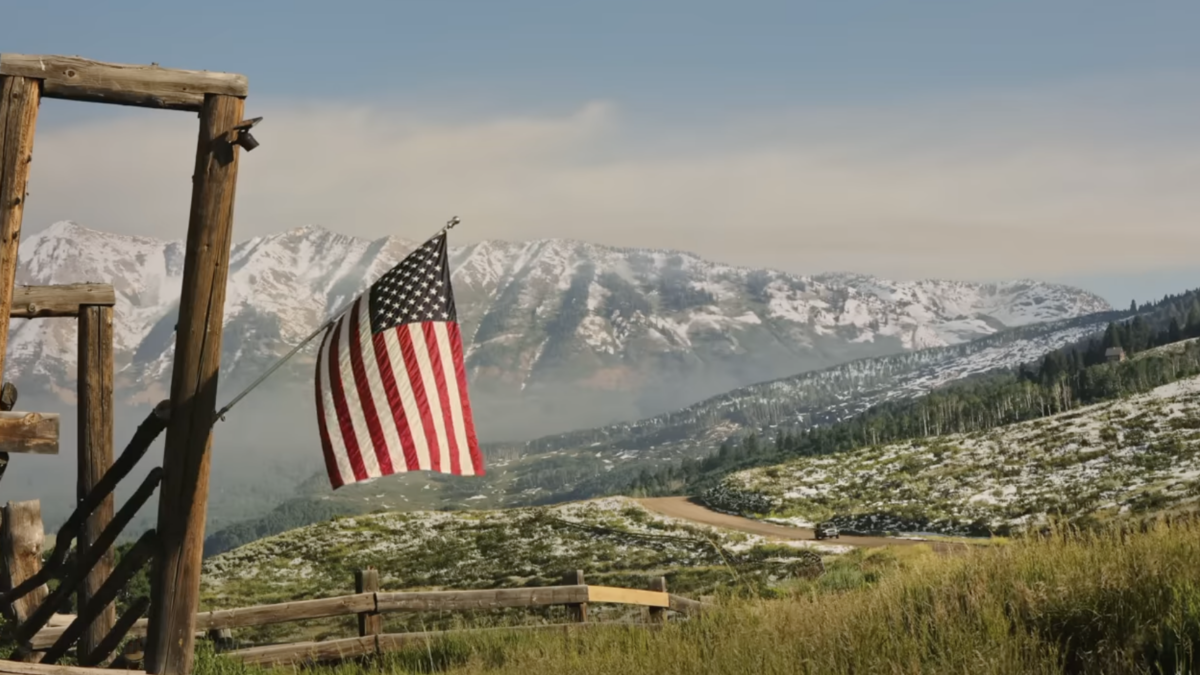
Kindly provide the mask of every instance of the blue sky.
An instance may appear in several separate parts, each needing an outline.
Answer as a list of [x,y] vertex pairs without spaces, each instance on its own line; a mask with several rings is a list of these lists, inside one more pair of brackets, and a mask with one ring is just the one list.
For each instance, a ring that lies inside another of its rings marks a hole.
[[[262,148],[244,159],[237,228],[246,236],[296,227],[308,220],[357,236],[421,235],[455,212],[463,216],[467,238],[581,237],[616,245],[677,247],[738,264],[775,266],[802,272],[849,270],[903,277],[1000,278],[1026,276],[1083,284],[1121,305],[1200,285],[1193,198],[1200,105],[1187,87],[1200,83],[1200,5],[1181,2],[677,2],[507,2],[211,2],[200,5],[139,2],[42,2],[5,8],[0,47],[5,52],[77,54],[98,60],[241,72],[252,82],[247,114],[263,114]],[[193,117],[47,101],[40,123],[27,226],[35,230],[58,218],[132,233],[183,236],[173,204],[186,207],[186,180],[155,184],[180,153],[187,166]],[[92,193],[78,188],[115,160],[145,184],[138,193],[101,183]],[[295,148],[320,129],[338,129],[347,139],[305,159]],[[110,139],[131,128],[145,129],[146,147]],[[333,175],[337,192],[323,193],[312,176]]]

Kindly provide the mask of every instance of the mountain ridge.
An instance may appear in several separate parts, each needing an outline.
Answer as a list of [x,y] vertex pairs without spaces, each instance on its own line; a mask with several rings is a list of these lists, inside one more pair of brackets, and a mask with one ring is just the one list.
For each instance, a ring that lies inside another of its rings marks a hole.
[[[685,253],[613,247],[571,240],[549,239],[532,242],[486,241],[451,247],[450,255],[473,404],[481,441],[515,441],[667,413],[741,386],[860,359],[905,352],[931,345],[959,344],[1015,326],[1068,318],[1110,309],[1107,302],[1091,293],[1059,284],[1025,281],[982,284],[953,281],[896,282],[865,276],[823,278],[727,265]],[[222,345],[219,404],[246,385],[411,250],[418,241],[401,235],[365,240],[312,224],[236,242],[231,253]],[[153,405],[168,397],[184,252],[183,241],[106,233],[64,220],[24,239],[19,248],[17,283],[34,285],[91,282],[112,283],[117,295],[114,331],[118,446]],[[311,344],[282,368],[217,428],[216,444],[235,449],[214,465],[213,491],[229,494],[229,510],[265,488],[255,472],[269,471],[276,490],[288,489],[279,474],[302,475],[320,458],[311,391],[315,349]],[[5,375],[19,386],[23,399],[63,413],[63,444],[71,443],[77,350],[74,319],[13,320]],[[33,497],[46,481],[74,472],[72,462],[46,459],[38,471],[29,459],[12,466],[6,483]],[[46,497],[44,512],[49,523],[57,510]],[[282,414],[288,425],[261,424]],[[252,460],[262,465],[252,471],[237,468]],[[65,487],[59,501],[70,504]]]
[[[524,345],[516,362],[523,375],[517,389],[525,390],[554,357],[571,359],[588,350],[602,359],[628,349],[630,341],[649,341],[648,352],[686,352],[720,332],[760,329],[776,341],[776,352],[816,348],[815,367],[844,360],[822,353],[817,341],[837,335],[859,344],[898,341],[881,349],[893,351],[956,343],[1006,327],[1106,310],[1109,304],[1098,296],[1063,285],[1024,280],[984,284],[937,280],[894,282],[867,275],[844,273],[803,276],[712,262],[683,251],[604,246],[565,238],[516,243],[493,239],[451,249],[454,280],[463,316],[469,364],[476,378],[489,373],[495,360],[482,351],[506,355],[516,308],[527,314],[532,300],[540,301],[524,319],[536,321],[556,301],[560,311],[543,324],[568,336],[544,336],[540,344]],[[231,254],[225,342],[237,341],[223,356],[223,377],[233,376],[246,356],[278,356],[362,290],[419,242],[394,235],[369,241],[308,225],[236,243]],[[23,241],[20,248],[18,284],[112,282],[118,295],[115,340],[119,371],[142,382],[165,377],[170,368],[183,255],[183,242],[105,233],[62,220]],[[61,381],[74,364],[74,346],[65,334],[69,321],[15,323],[11,361],[17,379],[40,376]],[[740,346],[736,337],[715,349],[716,356],[742,356],[755,346]],[[531,289],[533,283],[553,283],[553,289]],[[63,365],[55,374],[46,357]],[[619,382],[621,373],[610,371],[610,382]],[[763,378],[742,376],[743,385]],[[572,298],[582,304],[569,313]],[[613,371],[619,364],[597,364]]]

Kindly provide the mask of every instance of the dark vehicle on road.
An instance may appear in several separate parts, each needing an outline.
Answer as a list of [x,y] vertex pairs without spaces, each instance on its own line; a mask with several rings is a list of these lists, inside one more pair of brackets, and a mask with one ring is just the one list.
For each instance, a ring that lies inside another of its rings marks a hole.
[[835,539],[839,538],[839,532],[837,527],[831,522],[827,521],[816,525],[814,529],[816,539],[820,540],[832,538]]

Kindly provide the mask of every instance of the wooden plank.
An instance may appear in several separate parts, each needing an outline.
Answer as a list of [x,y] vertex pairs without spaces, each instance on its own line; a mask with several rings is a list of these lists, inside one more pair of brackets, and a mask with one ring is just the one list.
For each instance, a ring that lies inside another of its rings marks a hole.
[[55,413],[40,413],[9,411],[0,411],[0,452],[51,455],[56,455],[59,451],[59,415]]
[[600,630],[619,627],[642,629],[654,629],[660,626],[623,622],[611,621],[606,622],[551,624],[540,624],[447,630],[404,633],[387,633],[378,635],[378,651],[382,653],[397,651],[415,645],[424,645],[432,640],[448,636],[468,636],[474,634],[494,634],[498,632],[561,632],[567,635],[580,630]]
[[228,131],[241,121],[245,102],[237,97],[207,94],[202,108],[177,327],[170,400],[172,407],[164,448],[165,482],[159,505],[158,528],[164,540],[163,558],[155,570],[146,657],[147,669],[161,675],[187,675],[192,669],[208,492],[212,434],[216,401],[239,150],[225,139]]
[[[114,671],[102,668],[56,665],[51,665],[36,663],[25,663],[0,660],[0,675],[113,675]],[[143,671],[134,671],[122,671],[128,675],[145,675]]]
[[320,618],[357,614],[373,610],[375,606],[375,598],[373,593],[365,593],[329,598],[283,603],[253,607],[211,611],[197,614],[195,618],[195,630],[201,632],[213,629],[257,626]]
[[355,577],[356,592],[360,594],[369,594],[372,601],[370,611],[358,614],[358,628],[360,637],[382,633],[382,615],[376,611],[375,595],[380,589],[380,579],[378,570],[373,567],[357,571]]
[[116,301],[114,287],[110,284],[70,284],[66,285],[32,286],[18,286],[13,289],[10,318],[77,317],[82,307],[87,305],[114,306]]
[[[41,658],[41,663],[55,663],[65,655],[72,644],[82,637],[85,631],[112,602],[133,576],[145,566],[158,546],[158,539],[154,530],[148,530],[139,539],[107,579],[88,600],[87,604],[83,605],[75,621],[65,628],[62,634]],[[80,652],[84,658],[95,649],[90,646],[85,651],[81,646]],[[97,647],[108,631],[97,640]]]
[[620,622],[593,623],[542,623],[532,626],[503,626],[491,628],[470,628],[465,631],[428,631],[416,633],[386,633],[359,638],[323,641],[323,643],[299,643],[265,646],[228,652],[227,656],[243,663],[277,668],[312,663],[325,663],[363,656],[376,652],[399,651],[411,646],[426,646],[430,641],[454,635],[485,634],[509,631],[514,632],[560,632],[568,634],[585,629],[600,629],[620,626],[628,628],[657,628],[651,626]]
[[396,651],[415,645],[425,645],[430,641],[453,635],[483,634],[507,631],[524,632],[528,631],[569,633],[582,629],[594,629],[620,626],[644,628],[636,624],[610,622],[585,624],[545,624],[458,630],[384,634],[319,642],[291,643],[250,648],[228,652],[225,656],[235,659],[243,663],[267,667],[290,666],[313,663],[328,662],[363,656],[371,653]]
[[668,593],[670,602],[669,609],[687,615],[694,615],[699,614],[711,608],[711,604]]
[[74,56],[7,54],[0,54],[0,75],[19,76],[43,80],[43,97],[49,98],[106,103],[142,107],[191,111],[201,111],[206,94],[219,94],[244,98],[248,92],[248,79],[241,74],[163,68],[156,65],[136,65],[99,62]]
[[[337,597],[214,611],[198,613],[195,620],[197,634],[217,629],[257,626],[312,619],[351,615],[373,610],[375,606],[374,594],[365,593]],[[36,650],[46,649],[61,635],[62,629],[47,628],[40,631],[30,641],[30,646]],[[131,624],[128,635],[146,635],[149,621],[143,618]]]
[[[0,77],[0,319],[10,314],[24,208],[32,157],[34,135],[40,99],[40,88],[37,80],[21,77]],[[4,372],[5,357],[8,341],[9,321],[0,320],[0,373]]]
[[[587,623],[588,606],[586,602],[581,602],[567,605],[570,614],[573,620],[579,623]],[[581,586],[586,585],[583,570],[573,570],[564,574],[563,585],[570,585]]]
[[113,519],[97,538],[92,547],[81,559],[78,567],[70,572],[47,598],[45,602],[41,603],[28,620],[20,625],[15,632],[16,642],[25,644],[44,627],[52,615],[64,605],[69,595],[76,592],[86,576],[83,570],[90,570],[96,563],[101,553],[114,543],[116,539],[153,493],[161,480],[162,470],[157,467],[151,470],[138,488],[116,513]]
[[651,607],[669,607],[669,601],[668,594],[664,592],[589,585],[587,599],[591,602],[601,602],[636,605]]
[[555,586],[549,587],[485,590],[419,592],[377,593],[378,612],[405,611],[461,610],[543,606],[575,604],[588,601],[588,586]]
[[[113,310],[111,306],[86,305],[78,313],[78,404],[77,503],[84,501],[113,464],[114,389]],[[113,518],[114,496],[109,492],[85,521],[77,542],[78,559],[82,559]],[[97,648],[116,623],[116,605],[110,603],[100,610],[79,639],[78,654],[82,660]],[[86,607],[112,573],[115,555],[111,547],[102,554],[84,580],[79,592],[77,606]]]
[[[10,502],[3,508],[3,522],[0,526],[0,553],[4,560],[5,579],[4,586],[10,589],[18,586],[27,579],[35,577],[40,570],[44,540],[43,524],[40,513],[40,502],[35,500]],[[42,583],[31,592],[16,600],[6,612],[20,623],[27,620],[48,595],[48,588]]]
[[78,659],[81,666],[96,666],[104,663],[129,633],[131,628],[148,608],[150,603],[149,596],[141,596],[130,605],[127,609],[116,621],[114,626],[95,649],[84,658]]
[[256,647],[228,652],[225,656],[238,660],[245,664],[265,667],[300,664],[331,662],[376,653],[376,636],[367,636],[312,642],[294,643]]
[[[80,502],[60,528],[56,536],[53,552],[40,574],[45,577],[38,584],[45,583],[64,563],[72,542],[81,528],[84,520],[132,469],[144,455],[158,435],[165,429],[169,415],[169,402],[163,401],[158,404],[136,430],[133,437],[121,455],[85,499]],[[27,593],[32,587],[24,590],[14,589],[7,590],[1,603],[10,601],[9,595]],[[153,475],[163,473],[159,467],[149,472]],[[144,482],[142,489],[152,490],[154,486],[146,487]]]

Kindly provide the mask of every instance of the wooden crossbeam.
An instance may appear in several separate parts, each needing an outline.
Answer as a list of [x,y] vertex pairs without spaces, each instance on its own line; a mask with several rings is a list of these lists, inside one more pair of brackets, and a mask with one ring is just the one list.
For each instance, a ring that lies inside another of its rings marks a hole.
[[67,285],[33,286],[16,286],[13,291],[10,318],[76,317],[79,313],[82,305],[115,306],[116,299],[112,284],[69,284]]
[[129,106],[190,111],[200,111],[206,94],[219,94],[240,97],[248,96],[248,82],[246,77],[238,74],[163,68],[153,64],[149,66],[99,62],[79,57],[55,55],[30,55],[5,53],[0,55],[0,75],[25,77],[42,80],[42,96],[46,98],[117,104]]
[[[114,670],[102,668],[71,666],[52,664],[28,663],[0,660],[0,675],[113,675]],[[145,675],[143,671],[128,670],[115,672],[121,672],[125,675]]]
[[13,453],[56,455],[59,451],[59,415],[54,413],[40,413],[9,411],[0,411],[0,452]]
[[589,585],[587,589],[587,600],[591,602],[627,604],[666,608],[670,606],[668,593],[664,592]]

